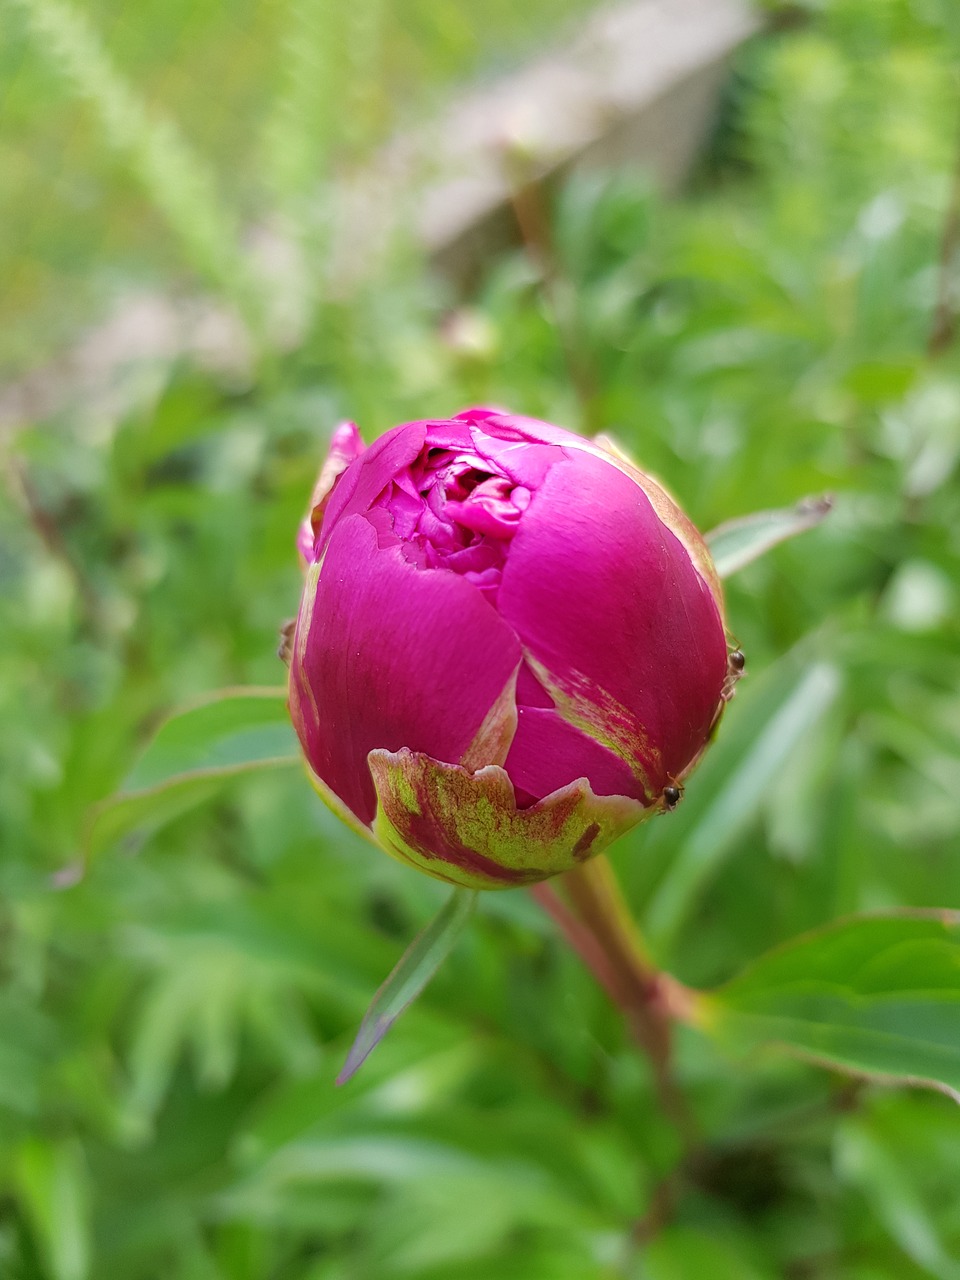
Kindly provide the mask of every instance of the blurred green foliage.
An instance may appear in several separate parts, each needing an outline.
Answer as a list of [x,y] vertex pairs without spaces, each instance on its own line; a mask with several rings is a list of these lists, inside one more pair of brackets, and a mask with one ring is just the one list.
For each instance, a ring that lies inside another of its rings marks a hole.
[[81,320],[133,287],[182,286],[189,280],[185,267],[213,281],[229,295],[244,291],[240,226],[323,211],[325,182],[360,159],[395,128],[437,102],[456,78],[515,65],[548,31],[553,39],[591,0],[485,0],[482,24],[468,0],[230,0],[141,0],[128,4],[113,0],[2,0],[0,7],[0,90],[2,94],[0,181],[0,372],[33,367],[55,353]]
[[[801,5],[740,53],[719,126],[691,195],[666,204],[635,174],[575,183],[558,194],[551,217],[564,323],[579,355],[574,380],[534,266],[521,251],[497,263],[451,325],[452,298],[408,261],[341,302],[322,301],[303,345],[237,384],[179,365],[151,369],[122,414],[80,404],[3,442],[10,496],[0,511],[0,965],[0,1274],[13,1280],[393,1280],[575,1280],[793,1277],[797,1280],[954,1280],[960,1254],[960,1112],[948,1098],[852,1083],[770,1054],[736,1066],[693,1032],[680,1038],[680,1073],[703,1130],[703,1151],[674,1185],[679,1146],[617,1016],[524,893],[491,894],[436,981],[346,1089],[332,1084],[371,993],[444,895],[336,825],[294,767],[243,778],[152,834],[125,837],[78,874],[92,806],[119,786],[165,709],[228,684],[277,685],[276,631],[299,597],[293,535],[333,423],[354,416],[366,433],[480,400],[614,434],[676,491],[701,527],[828,488],[838,495],[835,516],[729,582],[729,621],[749,668],[716,741],[677,811],[622,840],[613,860],[659,960],[687,983],[717,985],[774,944],[847,913],[901,905],[960,907],[960,358],[955,344],[929,352],[938,296],[956,302],[957,274],[940,266],[957,142],[960,12],[951,0],[829,0]],[[368,69],[336,81],[365,100],[364,146],[386,126],[391,99],[422,77],[437,85],[477,63],[466,4],[141,6],[114,23],[109,5],[84,6],[83,44],[53,0],[4,0],[6,108],[32,147],[5,138],[0,165],[17,227],[37,214],[3,317],[57,301],[52,336],[89,306],[93,258],[106,274],[179,283],[191,270],[230,295],[229,284],[176,229],[197,199],[210,226],[258,215],[263,201],[299,198],[312,147],[335,170],[328,83],[310,86],[308,33],[355,14]],[[117,144],[77,67],[91,47],[108,55],[124,93],[146,96],[176,119],[182,192],[133,183],[153,134]],[[266,196],[258,150],[230,139],[285,135],[283,96],[319,93]],[[485,40],[528,38],[557,7],[496,5]],[[52,179],[43,157],[57,151],[78,87],[84,96],[63,174]],[[192,182],[201,154],[217,180]]]

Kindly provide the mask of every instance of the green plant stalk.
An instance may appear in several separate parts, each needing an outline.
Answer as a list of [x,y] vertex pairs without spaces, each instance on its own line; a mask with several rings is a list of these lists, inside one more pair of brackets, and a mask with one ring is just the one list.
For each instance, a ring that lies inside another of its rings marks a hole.
[[679,982],[657,969],[625,901],[608,859],[601,855],[564,874],[558,881],[561,893],[546,883],[534,887],[534,896],[555,921],[564,936],[626,1018],[629,1028],[650,1062],[658,1098],[665,1114],[671,1119],[689,1148],[696,1141],[696,1125],[690,1107],[674,1076],[672,1062],[672,1021],[685,1019],[692,1004],[691,995]]

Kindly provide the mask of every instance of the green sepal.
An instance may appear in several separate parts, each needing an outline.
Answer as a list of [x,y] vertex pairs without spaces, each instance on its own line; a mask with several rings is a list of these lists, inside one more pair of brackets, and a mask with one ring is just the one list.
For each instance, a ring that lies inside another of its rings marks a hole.
[[379,800],[373,833],[387,852],[439,879],[469,888],[507,888],[535,883],[568,870],[596,854],[654,810],[623,796],[595,796],[586,779],[578,779],[525,809],[518,809],[512,782],[503,767],[490,764],[473,772],[403,748],[395,754],[378,748],[367,756]]

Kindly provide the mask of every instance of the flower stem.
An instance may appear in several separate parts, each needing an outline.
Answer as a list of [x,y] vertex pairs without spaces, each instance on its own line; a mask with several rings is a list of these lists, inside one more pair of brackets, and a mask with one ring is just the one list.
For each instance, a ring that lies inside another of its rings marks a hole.
[[563,897],[549,884],[536,885],[533,893],[624,1015],[635,1038],[650,1061],[660,1104],[690,1147],[696,1140],[696,1126],[687,1102],[674,1077],[672,1066],[672,1019],[683,1016],[687,993],[680,983],[657,970],[631,916],[608,860],[602,855],[564,874],[559,881]]

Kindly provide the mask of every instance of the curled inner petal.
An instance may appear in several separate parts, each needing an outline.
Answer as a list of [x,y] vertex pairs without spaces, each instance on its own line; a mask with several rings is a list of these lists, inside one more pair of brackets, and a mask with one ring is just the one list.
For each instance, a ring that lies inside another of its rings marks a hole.
[[[490,603],[495,604],[509,546],[532,499],[534,487],[542,481],[559,452],[549,447],[485,439],[481,433],[440,443],[428,432],[426,443],[416,459],[385,486],[369,513],[382,545],[393,539],[404,544],[406,559],[424,569],[446,569],[466,577]],[[390,520],[385,523],[381,513],[386,513]]]

